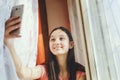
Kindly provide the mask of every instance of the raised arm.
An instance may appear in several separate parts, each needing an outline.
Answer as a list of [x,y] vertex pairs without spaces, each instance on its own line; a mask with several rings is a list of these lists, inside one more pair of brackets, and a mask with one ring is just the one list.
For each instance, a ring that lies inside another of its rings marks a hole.
[[14,38],[17,38],[22,37],[18,34],[10,34],[11,32],[12,31],[18,28],[20,28],[21,23],[21,19],[18,17],[13,17],[9,19],[8,19],[5,24],[5,36],[4,40],[5,44],[8,48],[9,49],[13,59],[16,69],[17,75],[18,73],[19,78],[30,79],[36,79],[40,78],[41,75],[43,71],[41,66],[39,65],[32,68],[24,66],[23,64],[22,66],[22,63],[18,55],[16,54],[15,49],[13,44]]

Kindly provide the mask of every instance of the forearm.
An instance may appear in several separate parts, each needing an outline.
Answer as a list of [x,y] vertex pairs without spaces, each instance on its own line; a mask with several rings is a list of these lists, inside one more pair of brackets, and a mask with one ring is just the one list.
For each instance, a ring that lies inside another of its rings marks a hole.
[[9,50],[14,62],[15,66],[17,72],[20,72],[22,65],[22,63],[19,57],[16,53],[13,45],[9,44],[6,44]]
[[42,71],[42,67],[41,69],[40,65],[30,68],[31,67],[24,67],[23,65],[20,72],[18,72],[20,78],[29,79],[37,79],[41,77]]
[[21,78],[28,79],[36,79],[40,78],[41,74],[42,74],[42,70],[40,66],[36,66],[32,68],[28,67],[24,65],[22,65],[22,63],[19,57],[16,53],[13,45],[7,45],[9,49],[13,59],[16,69],[17,73],[19,77],[19,78],[23,79]]

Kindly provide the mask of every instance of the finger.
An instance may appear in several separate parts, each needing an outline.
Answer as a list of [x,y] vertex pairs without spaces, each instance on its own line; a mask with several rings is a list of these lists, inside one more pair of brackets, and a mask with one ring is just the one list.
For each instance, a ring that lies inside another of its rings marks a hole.
[[7,20],[9,21],[19,18],[19,16],[14,16],[12,17],[11,17]]
[[17,24],[21,22],[21,20],[18,16],[17,18],[15,18],[8,20],[7,24],[6,22],[6,27],[7,27]]
[[22,36],[20,35],[12,35],[9,37],[14,38],[20,38]]
[[8,18],[8,22],[7,20],[5,24],[6,25],[6,29],[7,28],[13,25],[17,24],[21,22],[21,18],[19,17],[13,17],[9,19]]
[[19,29],[21,24],[19,24],[21,23],[17,24],[13,26],[6,28],[6,29],[5,33],[8,34],[14,30],[18,29],[18,27]]
[[6,36],[7,39],[16,38],[20,38],[22,36],[20,35],[11,34]]
[[20,18],[18,17],[10,17],[6,22],[6,24],[14,20],[15,19]]

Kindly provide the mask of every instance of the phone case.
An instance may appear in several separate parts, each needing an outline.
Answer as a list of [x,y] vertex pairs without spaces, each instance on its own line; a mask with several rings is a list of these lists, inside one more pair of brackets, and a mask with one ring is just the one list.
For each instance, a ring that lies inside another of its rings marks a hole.
[[[22,4],[23,5],[18,5],[13,7],[12,9],[11,16],[12,17],[17,16],[15,17],[20,16],[18,17],[22,18],[24,5]],[[14,29],[11,33],[10,31],[10,34],[20,34],[20,28],[19,28],[15,30]]]
[[22,18],[23,10],[24,5],[22,4],[23,5],[19,5],[15,6],[12,8],[11,17],[16,16],[18,16]]

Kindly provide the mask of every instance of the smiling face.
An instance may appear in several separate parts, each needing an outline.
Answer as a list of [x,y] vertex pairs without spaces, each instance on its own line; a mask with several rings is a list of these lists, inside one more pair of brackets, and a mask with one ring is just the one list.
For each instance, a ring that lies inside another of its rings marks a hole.
[[50,37],[49,43],[50,51],[55,55],[67,54],[70,47],[70,44],[69,39],[66,33],[63,31],[59,29],[58,29],[53,32],[52,33]]

